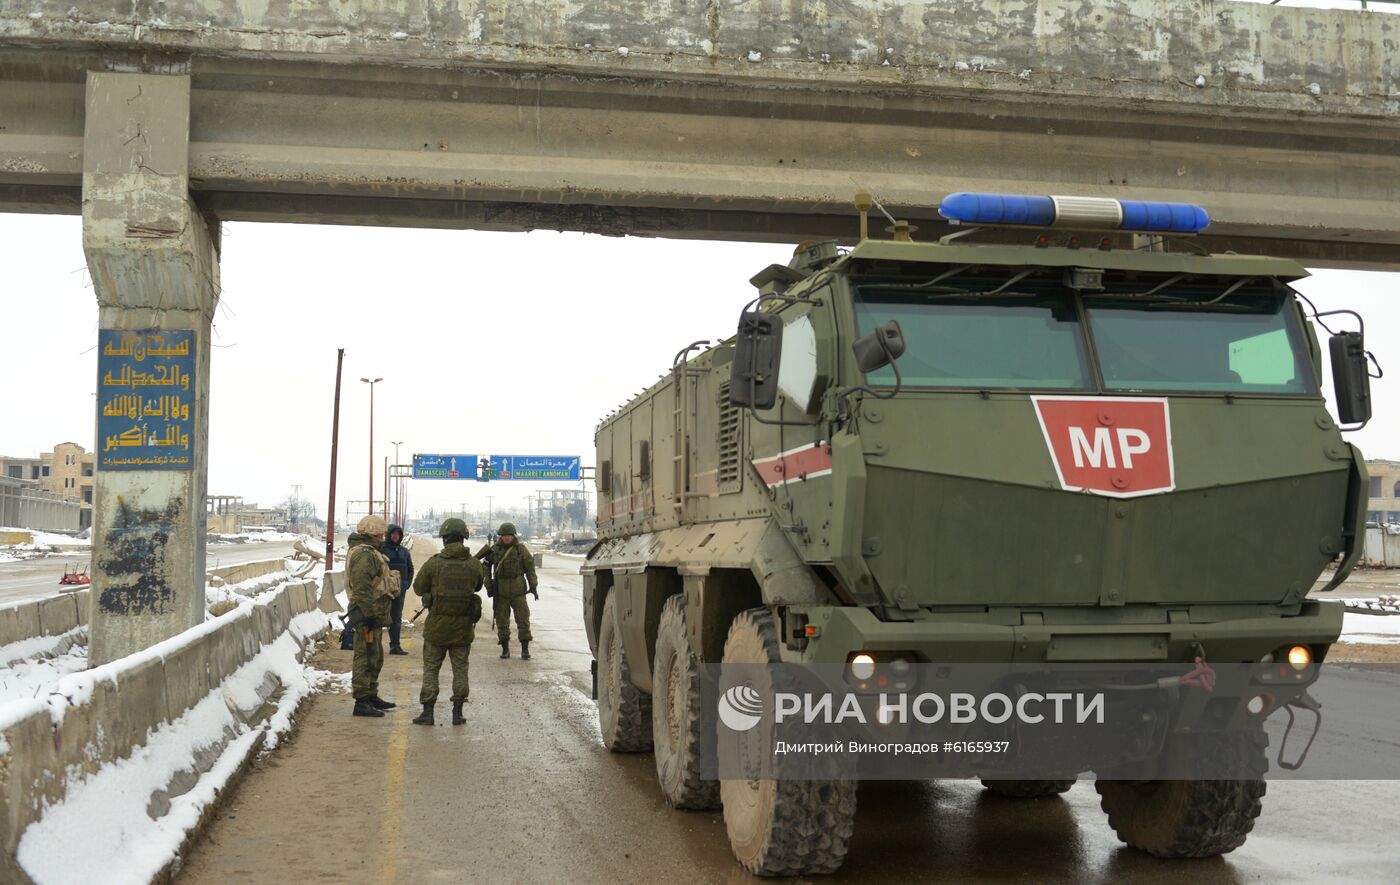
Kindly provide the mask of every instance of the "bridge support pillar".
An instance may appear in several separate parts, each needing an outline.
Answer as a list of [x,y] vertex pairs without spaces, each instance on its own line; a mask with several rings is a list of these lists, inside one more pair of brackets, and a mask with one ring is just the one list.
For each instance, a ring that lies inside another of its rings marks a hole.
[[89,657],[93,666],[136,652],[203,621],[204,613],[208,411],[211,320],[218,300],[218,221],[202,214],[188,195],[190,80],[186,75],[91,71],[87,77],[83,167],[83,245],[99,307],[97,423]]

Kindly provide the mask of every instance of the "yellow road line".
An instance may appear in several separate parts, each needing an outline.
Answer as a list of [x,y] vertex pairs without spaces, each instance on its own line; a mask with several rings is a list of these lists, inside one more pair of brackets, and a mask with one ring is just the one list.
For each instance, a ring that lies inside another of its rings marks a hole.
[[390,737],[385,759],[386,769],[385,806],[379,843],[382,857],[381,880],[384,885],[392,885],[396,881],[399,852],[403,797],[403,786],[405,777],[409,719],[406,710],[395,711],[393,730]]

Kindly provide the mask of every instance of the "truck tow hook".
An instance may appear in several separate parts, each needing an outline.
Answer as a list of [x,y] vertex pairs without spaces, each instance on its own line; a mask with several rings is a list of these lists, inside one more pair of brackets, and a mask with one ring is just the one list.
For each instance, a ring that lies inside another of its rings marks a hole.
[[[1321,704],[1304,690],[1298,697],[1288,702],[1284,708],[1288,716],[1287,725],[1278,751],[1278,763],[1281,768],[1287,770],[1296,770],[1302,766],[1320,729],[1321,719]],[[1314,715],[1314,722],[1312,731],[1296,761],[1285,761],[1285,755],[1289,740],[1295,721],[1294,707],[1309,711]]]

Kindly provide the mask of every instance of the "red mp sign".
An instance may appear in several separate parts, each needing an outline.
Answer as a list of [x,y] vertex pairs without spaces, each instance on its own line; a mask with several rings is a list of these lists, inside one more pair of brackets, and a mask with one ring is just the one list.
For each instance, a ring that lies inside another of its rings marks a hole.
[[1175,485],[1168,401],[1159,398],[1035,396],[1031,397],[1062,488],[1115,497],[1130,497],[1170,491]]

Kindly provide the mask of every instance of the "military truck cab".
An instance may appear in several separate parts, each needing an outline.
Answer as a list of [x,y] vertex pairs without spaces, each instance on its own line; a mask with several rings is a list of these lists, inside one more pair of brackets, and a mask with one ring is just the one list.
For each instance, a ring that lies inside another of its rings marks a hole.
[[[966,223],[1022,226],[1023,245],[863,240],[846,252],[829,243],[800,248],[789,266],[765,269],[733,340],[684,348],[664,379],[604,420],[597,429],[599,541],[585,563],[584,621],[597,663],[597,696],[604,742],[619,752],[655,749],[663,793],[679,807],[712,807],[722,796],[735,854],[751,872],[821,872],[838,866],[846,847],[797,848],[779,832],[785,814],[816,801],[810,785],[768,784],[730,813],[728,788],[696,780],[696,668],[701,662],[1003,662],[1258,661],[1299,648],[1320,662],[1341,630],[1341,609],[1306,598],[1325,567],[1339,559],[1331,587],[1344,580],[1359,555],[1366,505],[1364,461],[1326,410],[1321,347],[1304,302],[1290,286],[1307,272],[1293,262],[1261,257],[1134,249],[1121,231],[1127,221],[1156,234],[1189,233],[1206,222],[1199,208],[1109,200],[964,194],[943,201],[944,216]],[[1127,843],[1167,856],[1218,854],[1244,842],[1263,786],[1220,788],[1187,780],[1149,801],[1100,782],[1112,823]],[[1366,355],[1360,334],[1342,332],[1329,339],[1339,418],[1348,425],[1370,418]],[[1164,822],[1142,807],[1192,808],[1209,794],[1226,812],[1212,839],[1192,838],[1190,821]],[[854,785],[815,805],[821,815],[854,804]],[[1002,784],[1015,796],[1062,790],[1062,782]],[[1127,821],[1153,819],[1151,835]]]

